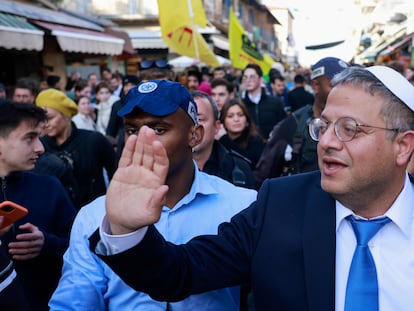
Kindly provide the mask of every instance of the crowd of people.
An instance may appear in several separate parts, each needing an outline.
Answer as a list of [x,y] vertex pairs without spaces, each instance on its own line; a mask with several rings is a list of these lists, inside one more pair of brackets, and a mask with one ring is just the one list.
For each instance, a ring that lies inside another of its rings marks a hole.
[[[362,310],[369,299],[374,310],[408,310],[414,303],[411,297],[414,256],[408,250],[414,241],[412,214],[414,160],[410,160],[414,149],[414,86],[401,68],[382,65],[367,67],[350,64],[336,57],[326,57],[316,61],[310,68],[300,68],[289,75],[277,66],[264,73],[259,65],[249,64],[241,70],[192,66],[178,73],[163,59],[142,61],[137,75],[122,75],[107,68],[83,78],[74,71],[63,88],[59,76],[49,75],[42,87],[30,78],[20,77],[9,93],[0,85],[0,175],[2,179],[2,201],[12,201],[26,207],[30,213],[8,226],[0,228],[0,310],[29,310]],[[375,285],[365,285],[365,275],[356,258],[361,243],[365,245],[364,255],[373,266]],[[365,225],[376,230],[365,242],[361,242],[359,229]],[[360,268],[357,280],[352,274]],[[395,257],[403,251],[404,258]]]

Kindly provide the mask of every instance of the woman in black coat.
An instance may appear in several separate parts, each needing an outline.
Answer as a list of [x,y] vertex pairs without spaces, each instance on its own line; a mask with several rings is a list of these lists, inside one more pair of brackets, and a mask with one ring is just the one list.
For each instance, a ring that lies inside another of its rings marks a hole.
[[228,148],[238,152],[250,160],[253,170],[264,148],[265,144],[263,137],[259,133],[248,112],[246,107],[240,99],[232,99],[222,107],[220,120],[226,130],[226,134],[220,138],[220,142]]

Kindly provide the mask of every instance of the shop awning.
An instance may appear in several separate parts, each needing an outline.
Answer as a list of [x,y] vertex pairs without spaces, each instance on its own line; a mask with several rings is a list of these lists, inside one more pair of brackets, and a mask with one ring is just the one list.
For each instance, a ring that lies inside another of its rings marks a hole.
[[131,40],[133,48],[138,50],[141,49],[168,49],[168,46],[164,42],[161,35],[161,31],[159,26],[150,26],[146,27],[137,27],[123,28],[128,34]]
[[398,40],[406,35],[406,27],[405,29],[404,27],[399,30],[385,38],[384,38],[378,43],[369,47],[361,53],[360,54],[356,56],[356,62],[361,64],[369,62],[376,62],[377,58],[380,54],[383,51],[397,42],[398,42]]
[[414,37],[414,32],[412,33],[407,35],[399,41],[394,44],[390,46],[386,49],[382,51],[379,55],[380,56],[382,56],[390,54],[395,51],[412,41]]
[[213,35],[212,34],[211,39],[213,42],[214,46],[222,50],[228,51],[229,49],[229,43],[228,39],[220,35]]
[[44,42],[43,38],[44,32],[38,29],[27,21],[25,18],[13,15],[0,12],[0,47],[8,49],[27,50],[32,50],[39,51],[43,50],[43,46]]
[[122,30],[111,28],[105,28],[105,33],[109,34],[110,35],[124,40],[123,51],[124,53],[131,54],[136,54],[136,52],[132,45],[132,43],[128,33]]
[[59,45],[63,51],[70,52],[112,55],[119,55],[123,53],[124,40],[119,38],[114,37],[104,33],[95,31],[61,25],[38,21],[31,21],[41,27],[50,30],[52,35],[56,37]]

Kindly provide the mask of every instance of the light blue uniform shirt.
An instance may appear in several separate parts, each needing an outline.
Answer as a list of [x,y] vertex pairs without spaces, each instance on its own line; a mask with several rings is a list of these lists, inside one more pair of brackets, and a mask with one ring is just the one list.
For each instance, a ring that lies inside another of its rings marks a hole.
[[[138,310],[151,311],[167,309],[167,303],[153,300],[146,294],[135,291],[124,283],[108,266],[89,250],[89,243],[88,239],[99,226],[105,213],[105,197],[103,196],[81,208],[75,220],[72,228],[69,247],[64,256],[64,262],[61,279],[58,286],[49,303],[51,310],[88,310]],[[220,178],[200,172],[196,169],[195,178],[189,193],[185,196],[171,209],[164,207],[159,221],[154,225],[167,240],[177,244],[185,243],[195,236],[203,234],[216,234],[218,225],[225,221],[229,221],[232,216],[248,206],[256,199],[256,191],[235,186]],[[220,311],[239,310],[239,287],[213,291],[191,296],[182,301],[168,304],[168,310],[180,311],[187,310],[209,310]]]

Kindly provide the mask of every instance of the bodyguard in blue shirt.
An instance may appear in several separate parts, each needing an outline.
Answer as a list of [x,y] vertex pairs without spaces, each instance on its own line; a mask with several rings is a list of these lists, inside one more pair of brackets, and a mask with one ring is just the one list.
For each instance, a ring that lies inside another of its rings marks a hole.
[[[218,225],[224,221],[229,221],[232,216],[246,207],[256,198],[256,191],[237,187],[220,178],[198,171],[192,157],[192,149],[202,140],[203,128],[198,123],[196,105],[187,90],[179,83],[156,80],[142,83],[128,93],[125,100],[125,105],[118,114],[123,117],[126,136],[135,136],[141,127],[146,126],[152,129],[159,143],[163,145],[167,152],[169,163],[168,177],[166,181],[169,191],[156,226],[167,240],[178,244],[183,243],[200,234],[216,234]],[[80,210],[74,223],[72,230],[69,249],[64,256],[64,266],[61,280],[49,304],[51,310],[215,310],[239,310],[239,287],[222,289],[191,296],[181,301],[172,303],[156,301],[144,293],[138,292],[126,285],[103,261],[90,251],[88,238],[99,226],[105,213],[106,197],[102,196]],[[122,175],[127,153],[134,152],[134,161],[148,161],[139,158],[140,150],[131,150],[129,145],[125,149],[120,161],[120,167],[116,174]]]

